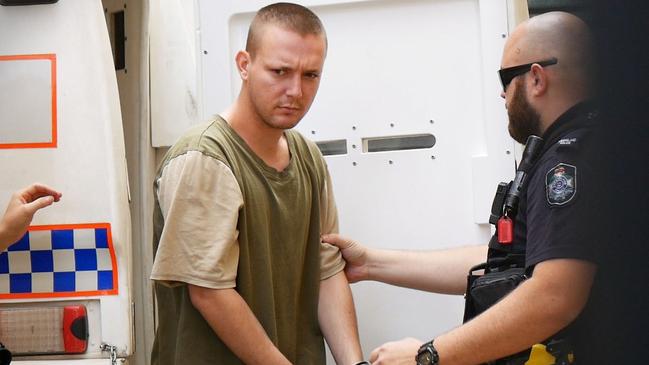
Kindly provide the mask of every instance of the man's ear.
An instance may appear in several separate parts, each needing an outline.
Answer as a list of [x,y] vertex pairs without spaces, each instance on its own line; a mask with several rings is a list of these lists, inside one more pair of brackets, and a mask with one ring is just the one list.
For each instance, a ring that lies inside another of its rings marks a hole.
[[548,84],[548,75],[545,69],[541,65],[535,64],[531,66],[530,74],[531,78],[531,90],[533,95],[538,96],[542,95],[547,92]]
[[242,80],[247,80],[248,76],[248,69],[251,62],[251,58],[248,52],[242,50],[237,53],[235,57],[235,62],[239,73]]

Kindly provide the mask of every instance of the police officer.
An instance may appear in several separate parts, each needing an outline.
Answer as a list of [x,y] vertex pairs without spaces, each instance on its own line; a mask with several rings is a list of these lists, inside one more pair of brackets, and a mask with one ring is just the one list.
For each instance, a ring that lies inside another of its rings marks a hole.
[[[514,222],[513,245],[525,251],[524,267],[529,277],[501,300],[468,322],[428,342],[410,338],[384,344],[373,351],[370,358],[373,365],[382,364],[481,364],[521,352],[569,327],[585,307],[597,268],[589,240],[593,238],[593,224],[582,219],[597,208],[591,176],[596,168],[589,155],[589,136],[597,122],[597,112],[589,100],[592,96],[592,44],[590,32],[583,21],[569,13],[553,12],[537,16],[519,25],[506,42],[499,73],[503,87],[502,93],[508,113],[510,135],[521,144],[531,135],[543,136],[544,144],[540,156],[527,174],[528,185],[522,193]],[[323,240],[340,247],[347,262],[346,273],[350,281],[375,280],[395,285],[446,294],[464,294],[466,290],[466,275],[471,267],[485,261],[487,246],[475,246],[441,251],[415,252],[372,249],[336,235],[326,235]]]

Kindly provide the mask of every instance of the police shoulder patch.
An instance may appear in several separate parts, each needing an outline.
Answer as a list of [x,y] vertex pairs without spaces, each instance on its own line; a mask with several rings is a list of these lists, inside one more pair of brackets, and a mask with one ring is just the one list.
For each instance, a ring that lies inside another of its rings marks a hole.
[[559,206],[567,204],[574,196],[577,190],[577,170],[576,166],[564,163],[559,163],[547,172],[546,177],[546,193],[548,204]]

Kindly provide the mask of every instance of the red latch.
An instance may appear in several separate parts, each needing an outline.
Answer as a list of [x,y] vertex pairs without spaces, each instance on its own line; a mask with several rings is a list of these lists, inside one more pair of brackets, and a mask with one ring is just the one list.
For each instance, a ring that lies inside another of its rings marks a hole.
[[88,323],[86,310],[85,306],[64,306],[63,327],[64,347],[66,353],[82,353],[86,352],[88,340]]

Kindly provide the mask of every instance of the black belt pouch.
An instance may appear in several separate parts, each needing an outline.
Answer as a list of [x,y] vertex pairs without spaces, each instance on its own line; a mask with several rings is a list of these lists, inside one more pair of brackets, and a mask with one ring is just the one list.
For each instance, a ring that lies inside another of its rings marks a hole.
[[508,294],[522,282],[527,279],[524,268],[515,267],[511,268],[507,268],[500,271],[492,271],[482,275],[473,274],[475,272],[483,269],[488,265],[485,263],[472,268],[469,274],[467,288],[464,318],[464,322],[468,321],[492,306]]

